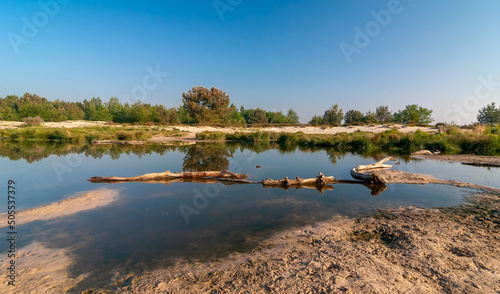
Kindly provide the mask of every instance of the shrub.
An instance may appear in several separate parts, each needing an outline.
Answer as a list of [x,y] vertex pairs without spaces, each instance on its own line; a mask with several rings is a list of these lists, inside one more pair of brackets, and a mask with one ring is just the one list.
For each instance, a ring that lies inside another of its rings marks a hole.
[[40,116],[36,116],[34,117],[27,117],[23,119],[24,125],[24,126],[28,127],[29,126],[39,126],[44,124],[44,120]]

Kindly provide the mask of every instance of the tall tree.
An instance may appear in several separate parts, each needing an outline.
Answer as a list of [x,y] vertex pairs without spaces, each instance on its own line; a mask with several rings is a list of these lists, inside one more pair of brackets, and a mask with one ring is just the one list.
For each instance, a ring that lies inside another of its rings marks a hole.
[[380,106],[376,108],[376,113],[377,119],[379,123],[387,123],[391,121],[391,113],[388,108],[388,106]]
[[214,87],[210,89],[203,87],[194,87],[187,93],[182,94],[183,107],[189,115],[196,123],[215,122],[221,122],[229,110],[230,99],[229,96],[223,91]]
[[379,122],[378,118],[376,113],[371,111],[369,111],[364,115],[363,119],[363,123],[364,122],[368,124],[375,124]]
[[342,108],[339,109],[339,108],[338,104],[334,104],[330,109],[326,110],[324,115],[323,117],[324,123],[335,126],[339,126],[342,122],[344,116]]
[[363,114],[363,113],[357,110],[351,110],[347,111],[344,117],[345,123],[348,124],[363,122],[364,115]]
[[431,116],[433,111],[426,108],[421,107],[416,104],[407,105],[404,110],[400,110],[400,111],[394,114],[393,118],[394,122],[399,123],[397,122],[409,123],[407,122],[427,124],[432,122],[433,120]]
[[246,110],[248,111],[248,116],[247,123],[250,124],[260,124],[267,123],[268,121],[266,115],[266,111],[259,108],[255,109]]
[[299,117],[297,113],[292,109],[290,109],[287,114],[287,123],[292,124],[299,124]]
[[493,124],[500,123],[500,107],[496,108],[494,101],[492,104],[490,104],[483,108],[479,110],[479,113],[477,117],[478,122],[482,124]]

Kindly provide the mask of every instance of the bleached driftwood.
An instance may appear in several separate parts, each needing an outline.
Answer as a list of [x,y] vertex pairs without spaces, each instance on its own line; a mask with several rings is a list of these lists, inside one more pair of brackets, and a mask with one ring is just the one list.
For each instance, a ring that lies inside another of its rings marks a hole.
[[191,172],[187,172],[173,173],[168,170],[161,173],[152,173],[134,177],[92,177],[88,180],[95,183],[102,182],[136,182],[141,181],[141,182],[158,180],[179,179],[191,179],[195,178],[197,179],[206,178],[229,179],[244,179],[249,176],[245,174],[239,174],[233,173],[229,171],[213,171]]
[[336,179],[332,176],[325,176],[320,172],[317,177],[304,179],[297,177],[291,180],[286,177],[280,180],[267,179],[261,182],[249,181],[245,178],[249,176],[245,174],[237,174],[227,171],[190,172],[174,173],[167,171],[163,173],[153,173],[135,177],[93,177],[88,180],[94,183],[111,183],[132,182],[155,183],[160,183],[168,185],[178,182],[185,182],[204,183],[208,184],[221,182],[226,185],[239,184],[261,184],[266,188],[279,188],[287,190],[290,188],[302,189],[301,188],[315,189],[322,193],[327,190],[334,190],[333,186],[326,184],[336,183],[361,184],[372,190],[372,195],[376,196],[385,190],[385,186],[372,185],[363,181],[351,180],[340,180]]
[[356,171],[368,170],[372,169],[383,168],[391,168],[394,166],[392,165],[384,164],[385,162],[390,161],[394,161],[396,160],[392,157],[387,157],[382,160],[378,162],[372,164],[366,165],[359,165],[356,167]]
[[318,176],[315,178],[301,179],[297,176],[296,179],[289,180],[288,177],[283,178],[285,179],[277,180],[267,179],[261,182],[265,186],[290,186],[313,185],[324,185],[328,183],[334,183],[335,181],[334,176],[328,177],[325,176],[320,172]]

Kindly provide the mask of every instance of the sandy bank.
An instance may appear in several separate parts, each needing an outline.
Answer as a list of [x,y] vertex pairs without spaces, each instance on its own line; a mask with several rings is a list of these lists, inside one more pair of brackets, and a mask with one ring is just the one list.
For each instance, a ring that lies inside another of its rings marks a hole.
[[[340,133],[367,132],[380,133],[395,128],[404,133],[411,133],[419,130],[432,133],[438,132],[438,128],[428,127],[409,126],[396,124],[394,125],[378,125],[356,126],[342,126],[338,127],[320,126],[293,126],[271,127],[260,127],[256,128],[250,127],[246,128],[240,127],[220,127],[198,126],[189,126],[185,125],[173,126],[165,126],[160,128],[173,131],[177,130],[184,131],[183,138],[192,138],[197,134],[205,131],[229,133],[242,132],[256,132],[256,131],[293,133],[300,132],[307,134],[321,134],[330,135]],[[79,120],[77,121],[49,122],[45,122],[43,126],[49,128],[64,128],[87,127],[105,126],[114,127],[122,127],[121,123],[108,125],[105,121],[87,121]],[[11,121],[0,121],[0,129],[9,129],[22,127],[24,123]],[[172,137],[171,139],[180,138],[178,137]],[[141,127],[139,125],[134,127]]]
[[[59,217],[65,216],[84,211],[93,209],[110,204],[118,199],[118,193],[116,190],[104,189],[95,190],[86,192],[82,195],[78,195],[47,205],[19,211],[16,214],[16,226],[18,226],[38,220],[48,220]],[[7,227],[7,213],[0,214],[0,228]]]
[[[75,278],[70,277],[69,272],[69,267],[71,264],[71,260],[64,249],[58,249],[46,248],[41,244],[35,242],[18,250],[15,259],[17,272],[17,276],[15,286],[9,286],[7,279],[2,279],[1,289],[0,292],[7,294],[14,293],[18,294],[23,293],[64,293],[73,287],[86,277],[88,274],[82,274]],[[0,266],[3,270],[8,268],[9,259],[4,259],[0,261]]]
[[[45,122],[43,126],[50,128],[69,128],[84,127],[88,127],[103,126],[107,123],[103,121],[91,121],[77,120],[75,121],[52,122]],[[10,129],[22,127],[24,124],[23,122],[11,121],[0,121],[0,129]]]
[[331,135],[341,133],[366,132],[381,133],[396,127],[401,133],[412,133],[418,130],[433,133],[438,132],[438,129],[429,127],[417,127],[401,125],[369,125],[367,126],[342,126],[336,127],[292,126],[274,127],[244,128],[228,127],[224,128],[200,126],[176,126],[175,128],[179,130],[194,134],[203,132],[204,131],[229,133],[242,132],[254,132],[258,131],[291,133],[302,132],[306,134],[320,134]]
[[495,166],[500,167],[500,156],[484,156],[469,154],[458,154],[456,155],[413,155],[412,157],[421,159],[436,160],[441,161],[456,162],[460,162],[464,164],[472,165]]

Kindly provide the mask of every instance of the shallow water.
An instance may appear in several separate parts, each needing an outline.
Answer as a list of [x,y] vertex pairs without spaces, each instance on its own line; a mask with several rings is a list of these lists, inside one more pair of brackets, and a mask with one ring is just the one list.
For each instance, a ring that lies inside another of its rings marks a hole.
[[[143,183],[93,184],[85,180],[93,176],[133,176],[151,172],[229,169],[234,172],[249,174],[249,180],[275,179],[298,176],[302,178],[314,177],[320,172],[341,179],[350,179],[349,170],[355,165],[373,163],[384,156],[364,157],[358,155],[333,153],[322,150],[314,152],[297,150],[288,152],[252,148],[255,152],[238,145],[202,144],[154,152],[122,153],[118,151],[98,153],[92,152],[44,156],[29,164],[25,159],[15,160],[4,157],[0,159],[2,179],[13,178],[17,181],[18,209],[24,209],[54,202],[83,191],[104,187],[120,190],[119,200],[108,206],[47,221],[38,221],[18,227],[18,248],[36,241],[49,248],[66,248],[75,262],[71,266],[71,275],[93,271],[92,275],[80,285],[81,289],[94,285],[105,285],[114,269],[119,268],[121,273],[136,272],[169,264],[179,258],[203,260],[220,257],[232,252],[246,252],[253,249],[262,240],[279,231],[325,220],[337,215],[353,216],[372,212],[376,209],[404,206],[435,207],[453,206],[465,202],[464,196],[473,190],[441,185],[391,185],[381,194],[375,197],[370,194],[370,189],[362,185],[338,184],[323,193],[312,189],[294,189],[264,188],[260,185],[232,185],[191,183],[151,184]],[[431,174],[439,178],[457,180],[493,186],[497,185],[500,169],[488,169],[429,161],[403,161],[394,169]],[[4,241],[0,246],[0,254],[5,254]],[[2,204],[1,213],[7,209]]]

